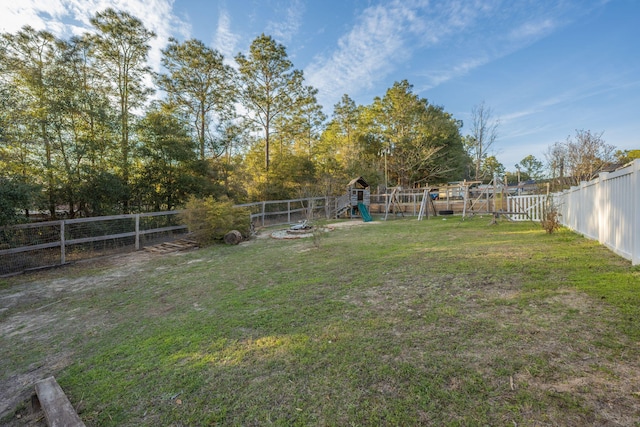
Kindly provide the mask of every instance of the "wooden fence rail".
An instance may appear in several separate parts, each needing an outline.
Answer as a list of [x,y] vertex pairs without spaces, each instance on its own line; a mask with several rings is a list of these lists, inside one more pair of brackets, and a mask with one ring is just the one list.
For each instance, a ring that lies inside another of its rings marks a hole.
[[[64,264],[70,261],[126,251],[138,250],[145,246],[174,239],[178,235],[186,234],[187,226],[181,223],[177,211],[160,212],[62,220],[28,224],[0,228],[0,276],[37,268]],[[562,224],[592,238],[598,240],[635,264],[640,264],[640,160],[636,160],[631,167],[609,174],[603,174],[596,180],[554,195],[554,201],[560,207]],[[297,221],[335,217],[338,204],[337,198],[325,197],[312,197],[289,200],[269,201],[236,205],[250,209],[253,224],[260,226],[287,224]],[[523,212],[512,217],[517,220],[540,220],[542,196],[527,196],[520,198],[510,198],[508,211]],[[409,192],[397,195],[404,214],[417,216],[424,193]],[[445,208],[462,212],[464,200],[435,201],[436,209]],[[384,213],[384,203],[388,194],[371,196],[371,213]],[[488,199],[483,209],[489,210],[490,204]]]
[[327,219],[330,215],[329,197],[312,197],[299,199],[266,201],[235,205],[241,207],[248,208],[251,213],[251,219],[255,225],[262,226],[288,224],[296,221],[309,220],[320,217]]
[[159,212],[72,219],[17,225],[0,229],[0,275],[10,274],[31,269],[61,265],[68,262],[107,254],[140,249],[147,245],[173,239],[176,234],[185,234],[188,228],[178,218],[179,211]]
[[[110,254],[138,250],[150,245],[175,239],[176,235],[181,236],[187,232],[187,226],[181,222],[179,215],[180,211],[165,211],[149,213],[130,214],[40,222],[0,228],[0,276],[14,274],[29,270],[65,264],[69,262]],[[286,224],[307,219],[327,218],[330,214],[327,196],[297,199],[270,201],[236,205],[236,207],[247,207],[251,212],[251,220],[259,226]]]

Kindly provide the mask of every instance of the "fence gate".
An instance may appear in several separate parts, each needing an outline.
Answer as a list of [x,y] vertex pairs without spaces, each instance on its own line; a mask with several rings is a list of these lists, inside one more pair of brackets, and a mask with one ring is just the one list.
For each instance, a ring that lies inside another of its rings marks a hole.
[[514,221],[533,221],[540,222],[543,218],[545,204],[547,200],[547,195],[521,195],[519,196],[509,196],[507,199],[507,211],[510,212],[509,218]]

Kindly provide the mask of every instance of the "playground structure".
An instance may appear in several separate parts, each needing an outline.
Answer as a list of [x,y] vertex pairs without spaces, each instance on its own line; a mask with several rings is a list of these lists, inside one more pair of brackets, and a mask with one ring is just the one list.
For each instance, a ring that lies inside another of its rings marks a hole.
[[547,196],[537,195],[519,196],[520,190],[518,186],[508,186],[497,176],[488,184],[484,184],[480,181],[465,181],[449,183],[444,185],[430,186],[414,189],[393,188],[390,193],[372,195],[370,210],[377,213],[384,213],[386,221],[390,214],[403,216],[408,215],[417,216],[419,220],[431,216],[461,214],[463,218],[468,216],[481,214],[492,215],[496,218],[501,215],[513,220],[530,220],[538,217],[541,206],[541,199]]
[[361,176],[354,179],[348,183],[346,194],[337,198],[336,203],[335,217],[337,218],[344,214],[346,214],[349,218],[360,217],[366,222],[371,221],[372,218],[369,212],[369,208],[371,201],[370,186]]
[[542,203],[537,196],[519,196],[522,192],[522,185],[508,185],[496,176],[487,185],[479,181],[464,181],[407,189],[395,187],[379,194],[371,194],[369,184],[361,177],[356,178],[348,183],[346,193],[334,199],[331,217],[338,218],[344,216],[351,218],[361,217],[365,221],[371,221],[371,213],[384,214],[384,221],[391,216],[417,216],[419,220],[433,216],[460,214],[463,218],[474,215],[492,215],[496,218],[502,215],[514,220],[529,220],[538,218]]

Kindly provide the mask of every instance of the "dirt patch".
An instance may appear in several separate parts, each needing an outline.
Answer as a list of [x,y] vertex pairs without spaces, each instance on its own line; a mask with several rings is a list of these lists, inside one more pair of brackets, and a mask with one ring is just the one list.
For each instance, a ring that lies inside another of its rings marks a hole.
[[[0,396],[0,420],[8,415],[22,402],[32,397],[35,393],[35,383],[40,380],[50,376],[70,365],[72,361],[72,354],[69,352],[48,356],[43,360],[30,366],[28,372],[18,373],[9,377],[0,384],[3,390]],[[46,425],[43,421],[44,414],[40,411],[34,411],[27,405],[23,408],[18,409],[16,416],[13,420],[3,425],[12,426],[35,426]]]
[[333,231],[329,228],[325,227],[314,227],[309,229],[295,230],[287,229],[274,231],[271,233],[271,237],[277,239],[297,239],[308,238],[313,237],[314,233],[323,233]]
[[359,221],[349,221],[333,223],[320,227],[311,227],[307,229],[295,230],[288,228],[272,231],[269,236],[276,239],[296,239],[313,237],[314,232],[330,232],[336,230],[361,226],[366,225],[379,224],[379,222],[366,222],[357,220]]
[[[102,288],[112,287],[141,268],[155,255],[142,251],[134,253],[84,261],[61,268],[29,274],[12,278],[13,286],[0,290],[0,345],[3,349],[0,361],[0,419],[4,419],[33,394],[35,382],[48,376],[55,375],[73,361],[73,353],[66,348],[70,340],[110,328],[115,322],[108,312],[99,307],[82,310],[73,307],[74,302],[90,296]],[[38,417],[31,417],[23,411],[18,425],[37,425]],[[17,369],[26,360],[33,360],[26,369]]]

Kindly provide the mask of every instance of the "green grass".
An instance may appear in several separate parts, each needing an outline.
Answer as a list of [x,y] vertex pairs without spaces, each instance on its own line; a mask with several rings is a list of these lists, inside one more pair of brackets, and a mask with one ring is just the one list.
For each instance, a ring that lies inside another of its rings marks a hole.
[[[60,294],[65,303],[47,306],[55,297],[36,300],[26,307],[16,306],[0,314],[0,320],[7,321],[21,310],[57,315],[60,323],[44,336],[26,333],[0,339],[0,368],[23,371],[52,352],[70,351],[72,363],[56,376],[88,425],[426,425],[579,425],[634,422],[640,418],[638,388],[640,328],[635,320],[640,313],[640,270],[595,243],[564,230],[549,236],[532,223],[488,225],[489,218],[424,220],[400,220],[335,230],[317,239],[286,241],[265,238],[234,247],[217,246],[179,255],[155,257],[114,278],[115,265],[90,269],[92,280],[107,278],[108,284]],[[68,276],[82,279],[82,266],[3,281],[5,291],[28,281],[48,283]]]

